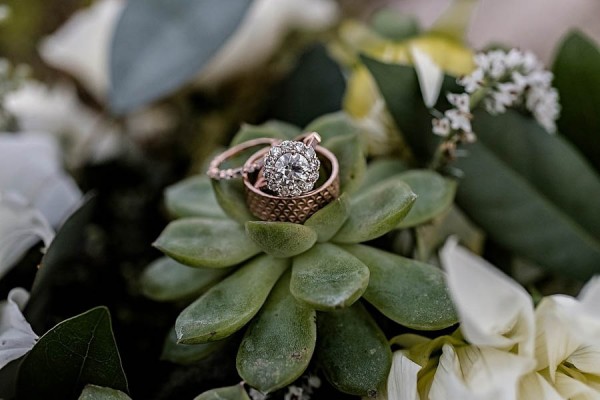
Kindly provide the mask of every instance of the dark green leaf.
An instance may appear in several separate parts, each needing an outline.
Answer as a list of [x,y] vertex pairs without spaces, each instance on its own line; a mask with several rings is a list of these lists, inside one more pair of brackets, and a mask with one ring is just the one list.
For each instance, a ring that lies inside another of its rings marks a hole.
[[368,246],[354,245],[343,247],[363,262],[370,270],[369,286],[362,296],[386,316],[398,323],[413,329],[424,330],[436,330],[446,328],[457,323],[457,316],[446,286],[443,272],[438,268],[411,259],[405,258]]
[[196,218],[187,218],[171,222],[164,230],[153,245],[172,258],[184,264],[197,267],[207,267],[220,268],[235,265],[259,253],[260,249],[246,235],[244,228],[233,221],[222,219]]
[[244,326],[259,310],[278,279],[289,265],[289,259],[278,259],[264,255],[249,262],[234,273],[213,287],[183,311],[176,320],[176,330],[179,343],[189,344],[202,343],[219,340],[230,335]]
[[580,32],[575,31],[569,34],[560,47],[558,54],[553,66],[553,70],[555,77],[553,84],[559,91],[562,109],[558,125],[559,131],[580,150],[595,167],[600,172],[600,51],[597,45]]
[[239,384],[234,386],[220,388],[209,390],[194,398],[194,400],[250,400],[242,384]]
[[475,115],[474,130],[478,133],[479,141],[468,147],[469,157],[461,158],[456,165],[466,173],[459,187],[457,198],[464,211],[495,240],[512,251],[556,272],[583,279],[600,272],[600,208],[597,203],[600,198],[600,179],[596,173],[568,143],[559,136],[547,134],[533,119],[527,118],[511,110],[503,115],[494,117],[482,112]]
[[375,397],[379,388],[383,385],[388,376],[391,365],[391,350],[384,335],[368,313],[360,303],[356,303],[352,307],[332,312],[318,314],[318,326],[319,338],[316,352],[327,379],[335,388],[343,392],[361,396]]
[[342,194],[339,198],[335,200],[311,216],[304,224],[305,226],[310,227],[317,232],[317,240],[320,242],[327,242],[336,234],[347,219],[349,204],[346,194]]
[[301,376],[308,366],[314,350],[317,336],[316,327],[316,314],[314,310],[297,302],[290,292],[290,280],[288,272],[277,284],[270,295],[264,306],[249,327],[240,346],[237,357],[237,368],[240,375],[247,383],[264,393],[269,393],[288,385]]
[[131,398],[124,393],[120,391],[110,388],[93,385],[86,385],[84,389],[78,399],[79,400],[131,400]]
[[369,270],[360,260],[335,245],[323,243],[317,245],[305,253],[294,258],[292,277],[290,288],[293,295],[299,300],[319,310],[332,310],[350,306],[364,293],[369,281]]
[[105,386],[127,392],[127,382],[113,335],[108,309],[104,307],[97,307],[75,317],[63,321],[41,337],[34,347],[25,357],[20,368],[17,385],[18,399],[76,399],[86,384]]
[[266,253],[276,257],[292,257],[304,252],[312,247],[317,239],[317,233],[310,227],[298,224],[285,222],[250,221],[246,223],[246,230],[249,237]]
[[109,97],[112,109],[117,112],[123,112],[131,110],[172,92],[195,76],[232,34],[244,15],[251,0],[231,0],[225,4],[219,0],[129,0],[117,24],[113,38],[110,59],[111,88]]
[[195,268],[184,265],[168,257],[163,257],[150,264],[144,271],[141,277],[140,282],[143,293],[148,297],[157,301],[173,301],[189,299],[202,293],[212,285],[231,272],[230,268]]
[[210,180],[207,176],[193,176],[169,187],[165,191],[165,205],[170,214],[176,218],[187,217],[202,217],[223,218],[227,217],[217,202]]
[[338,233],[334,236],[333,241],[340,243],[358,243],[374,239],[397,227],[410,210],[417,197],[411,190],[400,178],[392,178],[380,183],[366,191],[361,192],[351,199],[349,217]]
[[411,170],[398,175],[401,180],[408,184],[413,191],[417,195],[417,199],[408,214],[400,223],[398,227],[403,228],[413,227],[424,223],[445,212],[452,206],[457,186],[455,181],[447,179],[432,171],[426,170]]
[[161,359],[182,365],[189,365],[205,358],[217,351],[223,348],[228,341],[227,339],[219,341],[197,344],[183,344],[177,343],[177,338],[175,329],[173,327],[170,331],[165,340],[161,356]]

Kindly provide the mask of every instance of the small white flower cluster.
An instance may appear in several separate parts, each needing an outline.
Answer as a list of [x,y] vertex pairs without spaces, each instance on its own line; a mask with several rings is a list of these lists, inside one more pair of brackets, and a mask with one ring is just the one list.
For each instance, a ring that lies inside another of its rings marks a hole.
[[508,108],[523,105],[531,112],[536,120],[550,133],[554,133],[556,129],[555,122],[560,112],[560,106],[558,100],[558,92],[551,85],[553,74],[545,69],[542,63],[530,52],[523,52],[515,48],[507,52],[496,50],[485,53],[480,53],[475,56],[475,63],[477,67],[471,74],[457,80],[458,84],[464,87],[465,93],[461,94],[449,94],[447,98],[453,108],[449,109],[439,118],[433,119],[433,133],[443,137],[449,137],[452,133],[454,142],[471,142],[475,140],[470,121],[472,117],[470,110],[472,97],[479,98],[483,95],[482,101],[485,108],[490,114],[497,114],[504,113]]
[[[284,395],[284,400],[310,400],[315,390],[321,386],[321,381],[319,377],[315,375],[302,376],[303,381],[301,386],[291,385],[287,387],[287,391]],[[267,400],[270,396],[262,393],[253,388],[250,388],[249,395],[252,400]]]
[[480,89],[485,90],[484,105],[487,111],[493,114],[499,114],[505,112],[507,108],[515,106],[524,105],[533,115],[536,120],[550,133],[554,133],[556,129],[555,122],[559,115],[560,109],[558,92],[552,86],[553,74],[545,69],[543,65],[533,53],[512,49],[508,51],[496,50],[485,53],[480,53],[475,56],[475,63],[477,68],[473,73],[458,80],[459,84],[464,87],[466,92],[471,94]]

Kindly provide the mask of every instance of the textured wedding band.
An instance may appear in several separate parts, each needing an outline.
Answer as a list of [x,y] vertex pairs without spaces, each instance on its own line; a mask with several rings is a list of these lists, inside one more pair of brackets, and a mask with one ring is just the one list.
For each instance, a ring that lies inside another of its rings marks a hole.
[[251,171],[249,166],[259,164],[269,153],[271,148],[263,149],[257,152],[248,159],[244,167],[243,178],[247,204],[252,214],[262,220],[298,223],[302,223],[317,211],[335,199],[339,196],[339,165],[335,155],[328,150],[320,146],[314,146],[314,150],[322,165],[328,174],[327,180],[318,188],[293,197],[271,194],[266,192],[256,185],[261,182],[263,170]]

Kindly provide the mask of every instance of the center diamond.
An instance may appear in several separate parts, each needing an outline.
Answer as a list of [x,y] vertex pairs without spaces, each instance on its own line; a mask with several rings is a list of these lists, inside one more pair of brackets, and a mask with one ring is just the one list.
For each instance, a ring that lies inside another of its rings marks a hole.
[[275,177],[285,186],[296,183],[296,181],[304,182],[308,180],[309,175],[311,171],[310,164],[306,158],[299,154],[286,153],[277,160],[275,164]]

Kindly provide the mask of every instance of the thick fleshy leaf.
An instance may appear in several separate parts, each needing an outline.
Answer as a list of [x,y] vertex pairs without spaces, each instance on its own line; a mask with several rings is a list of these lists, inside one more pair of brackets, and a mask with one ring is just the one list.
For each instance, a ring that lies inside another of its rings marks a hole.
[[80,392],[85,384],[92,384],[109,387],[126,392],[128,391],[127,383],[113,334],[108,309],[104,307],[97,307],[77,316],[61,322],[44,335],[22,361],[17,382],[17,398],[22,399],[41,399],[45,398],[68,399]]
[[304,225],[313,229],[317,234],[317,242],[327,242],[336,234],[347,219],[348,213],[349,203],[345,194],[342,194],[341,196],[323,208],[318,211],[305,221]]
[[173,301],[189,299],[202,293],[207,289],[226,275],[230,273],[232,269],[224,268],[195,268],[184,265],[168,257],[162,257],[149,265],[144,271],[141,277],[140,282],[144,295],[156,301]]
[[569,34],[562,43],[553,66],[554,79],[553,84],[560,94],[561,104],[561,115],[557,123],[559,131],[580,150],[595,167],[600,172],[600,115],[598,111],[600,107],[600,48],[582,33],[576,31]]
[[194,398],[194,400],[250,400],[242,384],[239,384],[234,386],[220,388],[209,390]]
[[170,330],[170,331],[165,340],[161,356],[161,359],[181,365],[189,365],[205,358],[224,347],[228,340],[224,340],[198,344],[187,344],[177,343],[177,336],[174,328]]
[[317,245],[305,253],[294,258],[290,288],[291,293],[299,300],[319,310],[329,311],[350,306],[361,297],[369,282],[369,269],[358,259],[341,248],[335,245],[323,243]]
[[181,312],[176,322],[176,329],[178,342],[187,344],[202,343],[219,340],[228,336],[241,328],[259,311],[275,283],[289,265],[289,261],[285,259],[278,259],[264,255],[250,261],[234,273],[213,287],[198,299]]
[[290,292],[290,278],[288,272],[276,285],[260,312],[248,328],[240,346],[237,357],[237,368],[240,375],[247,383],[264,393],[270,393],[291,383],[301,376],[310,363],[316,343],[317,334],[316,327],[316,312],[311,308],[296,301]]
[[220,268],[235,265],[259,253],[260,249],[252,240],[248,238],[243,227],[230,220],[202,218],[187,218],[171,222],[164,230],[153,245],[172,258],[184,264],[197,267],[207,267]]
[[352,135],[360,136],[361,132],[360,128],[352,119],[348,114],[342,111],[332,113],[321,116],[310,123],[305,129],[306,132],[318,132],[324,142],[322,142],[325,146],[332,139],[343,136],[354,136]]
[[327,141],[325,145],[337,158],[339,166],[340,192],[351,192],[357,188],[363,180],[366,169],[366,160],[360,142],[360,137],[357,135],[344,135],[346,136],[335,137]]
[[258,125],[243,124],[232,140],[231,143],[231,147],[247,141],[260,138],[274,138],[283,140],[287,138],[286,134],[283,131],[277,124],[279,122],[275,121],[275,123]]
[[386,252],[369,246],[357,245],[343,247],[366,265],[370,271],[369,286],[362,296],[386,316],[398,323],[414,329],[425,330],[434,330],[446,328],[456,323],[458,319],[445,283],[443,273],[440,269],[427,264]]
[[531,296],[517,283],[505,275],[485,260],[471,253],[458,245],[455,238],[450,238],[440,253],[440,259],[445,270],[447,283],[461,323],[461,330],[465,338],[473,345],[485,347],[491,347],[507,351],[518,345],[518,353],[529,357],[533,355],[535,333],[534,328],[534,314]]
[[131,400],[131,398],[127,395],[121,391],[111,388],[93,385],[86,385],[78,399],[79,400]]
[[317,233],[310,227],[298,224],[285,222],[250,221],[246,223],[246,231],[249,237],[266,253],[275,257],[292,257],[304,252],[312,247],[317,239]]
[[167,188],[165,192],[165,204],[167,209],[171,215],[177,218],[188,217],[199,217],[226,218],[226,214],[222,210],[217,201],[209,178],[205,176],[194,176],[177,183]]
[[125,112],[172,92],[194,76],[205,65],[236,29],[251,2],[247,0],[229,1],[225,8],[219,0],[206,0],[190,2],[186,0],[135,0],[128,1],[115,30],[112,44],[110,62],[111,87],[109,99],[112,109],[118,112]]
[[469,156],[459,159],[455,166],[465,171],[457,192],[457,202],[478,225],[482,227],[494,240],[506,248],[552,271],[581,279],[585,279],[600,271],[600,266],[597,261],[600,257],[600,209],[597,205],[597,200],[600,196],[600,177],[572,146],[558,135],[549,135],[532,119],[510,110],[503,115],[493,116],[482,112],[475,115],[474,128],[478,135],[479,141],[469,146]]
[[251,213],[246,204],[246,200],[242,181],[238,179],[233,179],[231,180],[211,180],[215,196],[223,211],[232,219],[242,224],[249,220],[256,219]]
[[20,358],[32,349],[38,338],[27,321],[23,316],[22,312],[29,298],[29,294],[23,288],[14,288],[8,293],[7,300],[0,303],[0,369],[4,368],[9,363]]
[[359,302],[351,307],[341,310],[325,313],[319,313],[317,317],[319,337],[316,354],[328,380],[335,388],[343,392],[363,396],[375,397],[378,390],[386,380],[390,369],[392,356],[386,337],[366,310]]
[[334,236],[332,240],[339,243],[359,243],[377,238],[397,227],[410,210],[417,197],[408,186],[401,180],[396,178],[386,180],[378,184],[367,191],[356,194],[350,201],[349,217],[338,233]]
[[407,215],[400,223],[398,227],[403,228],[413,227],[424,223],[445,212],[452,206],[457,186],[455,181],[445,178],[432,171],[426,170],[412,170],[400,174],[399,178],[409,185],[413,192],[418,196],[410,211]]
[[390,158],[382,158],[373,161],[368,164],[365,176],[361,185],[357,191],[362,192],[370,188],[387,179],[397,175],[407,170],[406,166],[401,160]]

